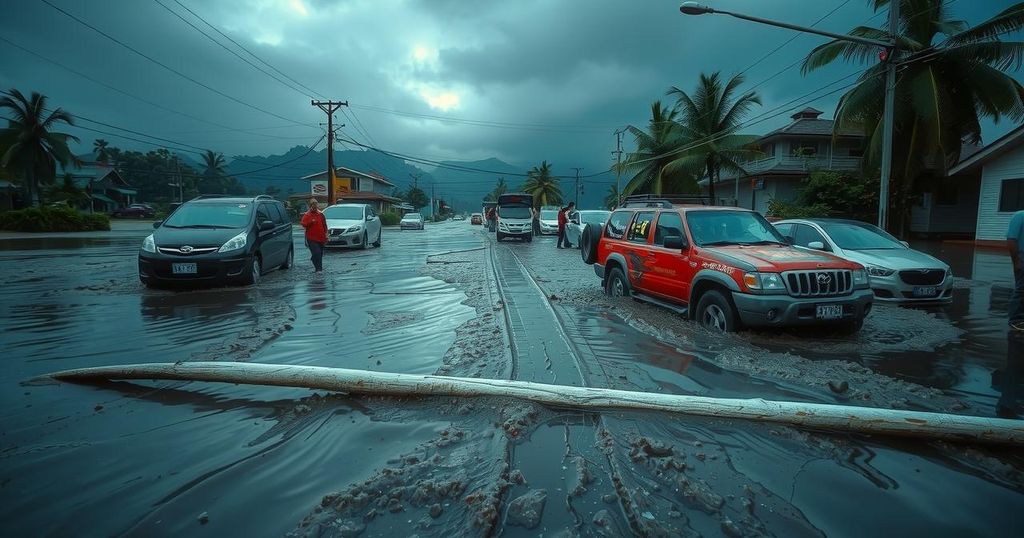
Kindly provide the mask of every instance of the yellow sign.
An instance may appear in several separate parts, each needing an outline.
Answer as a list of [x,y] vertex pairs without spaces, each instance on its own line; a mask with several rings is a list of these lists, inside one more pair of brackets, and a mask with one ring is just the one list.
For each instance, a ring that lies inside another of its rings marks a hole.
[[352,192],[353,178],[347,177],[336,177],[334,180],[335,199],[340,198],[351,193]]

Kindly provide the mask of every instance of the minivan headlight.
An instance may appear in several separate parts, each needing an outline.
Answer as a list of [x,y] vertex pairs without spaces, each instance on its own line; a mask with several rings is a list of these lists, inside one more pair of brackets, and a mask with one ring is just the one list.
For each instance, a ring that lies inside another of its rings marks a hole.
[[781,277],[778,273],[766,273],[752,272],[744,274],[744,282],[748,288],[755,290],[773,291],[780,290],[786,290],[785,285]]
[[142,250],[146,252],[155,253],[157,250],[155,242],[154,236],[155,235],[151,234],[145,238],[142,245]]
[[243,231],[229,240],[221,246],[217,251],[221,253],[228,252],[244,248],[247,244],[248,231]]

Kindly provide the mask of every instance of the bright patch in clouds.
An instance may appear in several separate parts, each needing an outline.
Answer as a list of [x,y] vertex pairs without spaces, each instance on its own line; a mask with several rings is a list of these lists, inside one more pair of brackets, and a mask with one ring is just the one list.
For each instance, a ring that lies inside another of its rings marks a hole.
[[444,111],[459,107],[460,99],[458,95],[452,92],[435,92],[428,90],[421,90],[420,95],[431,108],[438,109]]
[[304,17],[309,15],[308,9],[305,5],[302,0],[290,0],[289,5],[293,11]]

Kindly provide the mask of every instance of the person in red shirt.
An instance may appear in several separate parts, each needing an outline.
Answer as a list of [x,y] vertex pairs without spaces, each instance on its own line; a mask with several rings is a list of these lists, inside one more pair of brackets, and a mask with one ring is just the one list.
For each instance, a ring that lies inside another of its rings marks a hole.
[[561,249],[571,247],[565,236],[565,230],[568,220],[568,214],[574,210],[575,206],[575,202],[570,202],[568,206],[562,208],[558,214],[558,241],[557,248]]
[[322,212],[320,212],[316,198],[309,198],[309,210],[304,214],[301,220],[301,224],[305,229],[305,242],[310,251],[315,273],[323,270],[322,264],[323,252],[327,239],[327,229],[326,220]]

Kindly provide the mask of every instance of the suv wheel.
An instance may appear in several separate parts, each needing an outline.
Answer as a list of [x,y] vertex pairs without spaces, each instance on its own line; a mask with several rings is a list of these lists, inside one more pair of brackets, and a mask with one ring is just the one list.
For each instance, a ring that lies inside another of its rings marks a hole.
[[614,267],[609,274],[606,284],[606,294],[613,297],[627,297],[631,295],[629,282],[622,270],[618,267]]
[[733,332],[737,330],[735,310],[729,300],[720,292],[716,290],[710,290],[704,294],[698,302],[696,318],[700,325],[709,329],[724,332]]
[[280,267],[282,270],[286,270],[290,268],[294,263],[294,247],[290,247],[288,253],[284,262]]
[[253,255],[252,261],[244,279],[246,285],[258,285],[261,279],[262,265],[259,256]]
[[592,265],[597,261],[598,248],[598,244],[600,240],[601,228],[587,223],[582,229],[578,240],[582,258],[585,263]]

